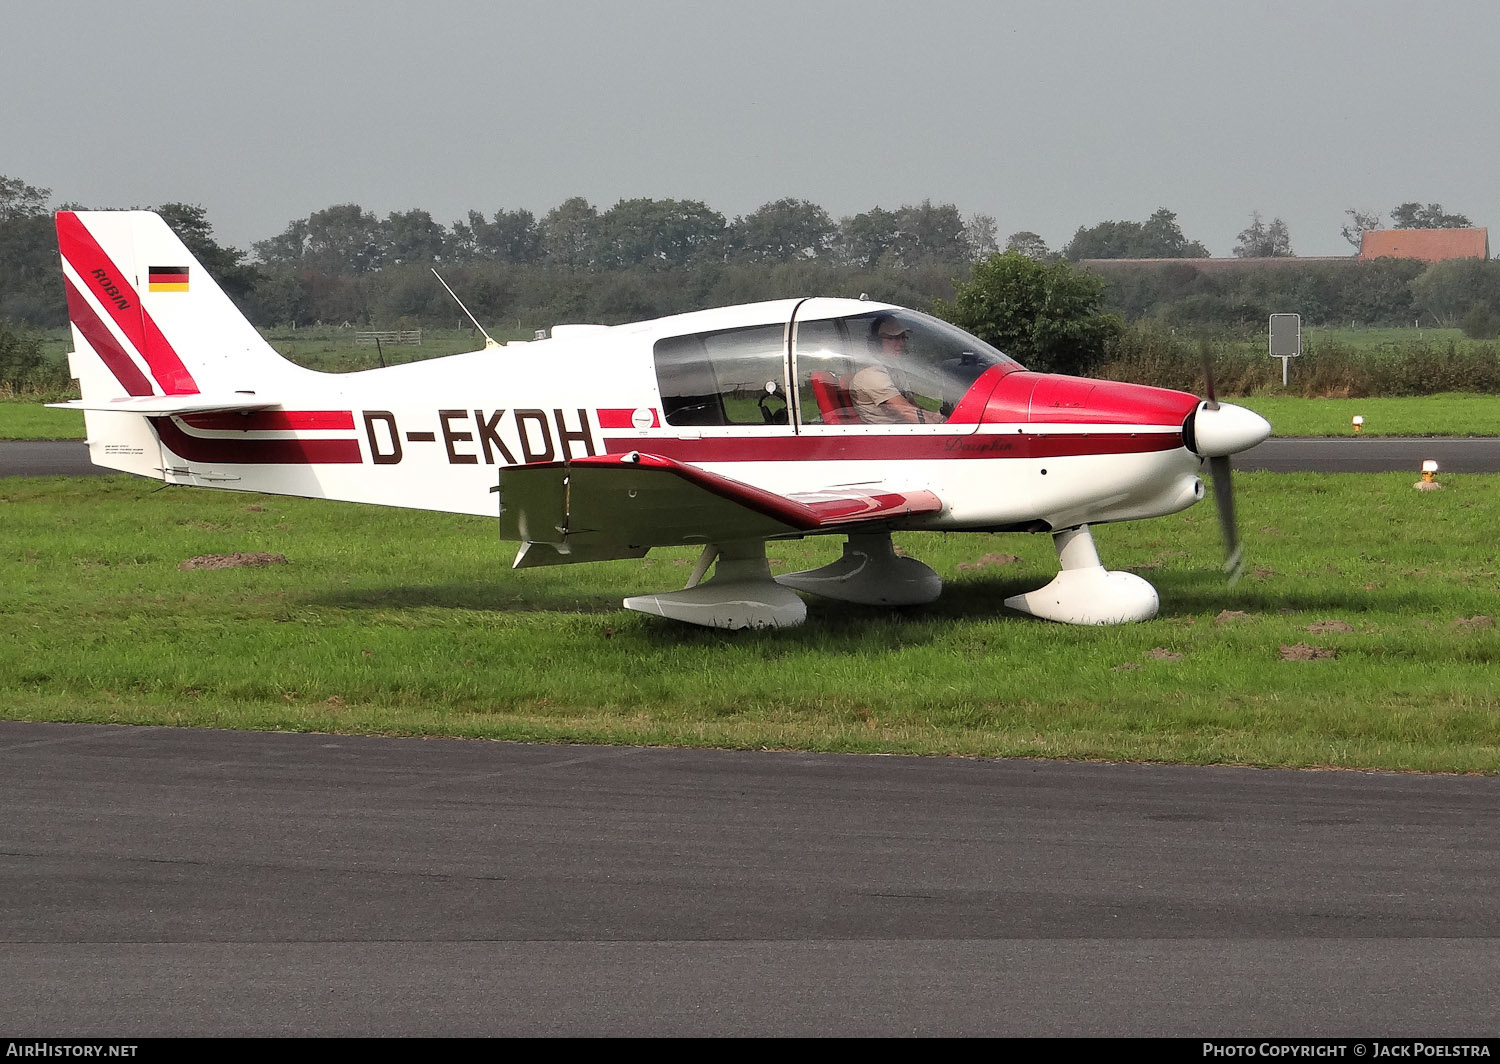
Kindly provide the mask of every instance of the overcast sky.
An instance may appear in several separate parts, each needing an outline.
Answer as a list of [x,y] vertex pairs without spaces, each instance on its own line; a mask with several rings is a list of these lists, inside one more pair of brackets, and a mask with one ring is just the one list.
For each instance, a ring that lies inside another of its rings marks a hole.
[[1059,249],[1079,227],[1108,219],[1142,221],[1160,206],[1176,211],[1185,234],[1225,257],[1254,211],[1285,220],[1298,255],[1349,254],[1340,232],[1348,207],[1388,212],[1401,201],[1437,202],[1481,225],[1500,226],[1500,141],[1496,125],[1500,6],[1492,0],[1295,0],[926,0],[922,3],[760,0],[756,2],[424,0],[257,0],[251,3],[0,0],[0,174],[52,189],[53,200],[107,208],[177,201],[203,204],[221,242],[245,249],[317,209],[353,201],[378,214],[423,207],[446,225],[470,209],[529,208],[539,216],[571,195],[583,195],[601,209],[628,197],[700,199],[730,218],[787,195],[817,202],[836,217],[930,199],[996,217],[999,236],[1030,229]]

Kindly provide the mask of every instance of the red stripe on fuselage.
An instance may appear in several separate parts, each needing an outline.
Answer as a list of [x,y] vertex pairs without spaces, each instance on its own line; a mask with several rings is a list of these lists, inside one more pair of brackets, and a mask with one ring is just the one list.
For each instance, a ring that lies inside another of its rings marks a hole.
[[148,396],[154,394],[149,381],[69,279],[65,278],[65,288],[70,320],[128,394],[134,396]]
[[[635,428],[633,418],[636,408],[599,408],[597,412],[600,429],[628,429]],[[655,408],[645,408],[651,413],[651,428],[659,428],[661,424],[659,416]]]
[[1145,433],[1122,433],[1036,434],[1030,433],[939,435],[877,435],[710,438],[689,440],[655,437],[609,438],[604,441],[608,453],[615,454],[636,450],[690,463],[725,462],[877,460],[1027,459],[1095,455],[1141,453],[1172,450],[1184,446],[1180,431]]
[[245,413],[223,412],[185,415],[180,419],[191,428],[213,431],[284,431],[351,430],[355,427],[353,413],[349,411],[258,411]]
[[[93,286],[95,295],[148,365],[152,375],[166,395],[197,394],[199,388],[175,351],[145,309],[132,282],[113,262],[73,212],[57,213],[56,220],[60,252],[85,284]],[[110,295],[105,285],[113,285],[117,295]]]
[[338,440],[261,439],[255,440],[195,437],[185,432],[171,418],[155,417],[149,419],[165,446],[175,454],[190,461],[253,465],[266,464],[290,465],[299,464],[359,464],[362,460],[358,441],[354,439]]

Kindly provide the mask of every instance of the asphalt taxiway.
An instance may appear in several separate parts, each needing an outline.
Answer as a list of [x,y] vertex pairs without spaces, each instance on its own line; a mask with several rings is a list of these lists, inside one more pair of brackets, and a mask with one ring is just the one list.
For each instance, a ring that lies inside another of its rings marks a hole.
[[0,722],[0,952],[0,1016],[9,1036],[356,1035],[1087,1035],[1368,1037],[1500,1034],[1494,990],[1500,919],[1500,779],[1445,776],[622,748]]

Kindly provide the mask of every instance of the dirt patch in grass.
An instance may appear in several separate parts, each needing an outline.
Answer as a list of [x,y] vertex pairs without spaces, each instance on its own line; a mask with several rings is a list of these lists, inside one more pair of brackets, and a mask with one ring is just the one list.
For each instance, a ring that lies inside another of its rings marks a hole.
[[1314,634],[1337,633],[1345,633],[1355,631],[1353,626],[1341,620],[1331,619],[1317,622],[1307,626],[1305,630]]
[[1472,630],[1476,629],[1493,628],[1496,620],[1490,615],[1476,615],[1476,616],[1456,619],[1453,623],[1453,628]]
[[237,552],[230,554],[219,554],[203,555],[185,560],[177,565],[180,570],[209,569],[222,569],[242,567],[261,567],[288,563],[285,555],[266,552]]
[[1293,646],[1281,645],[1279,652],[1281,659],[1291,661],[1305,661],[1331,659],[1336,658],[1338,653],[1335,649],[1311,646],[1300,642]]
[[1020,560],[1016,555],[1004,553],[987,553],[975,561],[959,563],[958,567],[959,571],[973,571],[995,566],[1014,564]]

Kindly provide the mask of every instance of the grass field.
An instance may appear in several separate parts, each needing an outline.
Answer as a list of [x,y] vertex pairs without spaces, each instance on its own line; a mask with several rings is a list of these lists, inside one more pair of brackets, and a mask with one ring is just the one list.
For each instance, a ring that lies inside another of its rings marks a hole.
[[[479,349],[484,346],[484,338],[472,330],[422,328],[422,344],[384,345],[379,347],[357,344],[354,329],[319,327],[293,330],[263,330],[263,334],[274,349],[297,364],[327,372],[344,372],[402,363]],[[532,332],[512,329],[491,333],[499,343],[514,339],[532,339]]]
[[[1105,563],[1145,574],[1163,597],[1157,620],[1118,628],[1071,628],[1006,612],[1003,597],[1044,583],[1056,569],[1049,537],[904,534],[897,542],[943,574],[947,590],[934,606],[891,612],[810,599],[808,625],[798,630],[732,633],[691,628],[621,610],[623,595],[682,586],[693,553],[658,550],[644,561],[513,571],[491,521],[305,500],[173,489],[126,477],[0,480],[0,697],[10,718],[592,742],[1482,772],[1500,772],[1500,698],[1495,694],[1498,476],[1451,476],[1442,492],[1413,492],[1411,475],[1250,475],[1236,478],[1249,562],[1245,580],[1226,588],[1211,504],[1160,520],[1097,529]],[[778,571],[820,564],[838,552],[838,539],[771,544]],[[187,558],[240,551],[278,552],[287,562],[260,568],[180,569]]]
[[1261,414],[1271,422],[1276,436],[1338,437],[1355,435],[1352,419],[1356,415],[1364,417],[1363,436],[1447,436],[1470,437],[1500,435],[1500,396],[1451,393],[1394,398],[1322,399],[1276,396],[1256,396],[1231,400]]
[[77,411],[49,409],[41,399],[26,398],[22,399],[0,399],[0,440],[32,440],[83,439],[85,435],[84,415]]
[[[328,371],[374,368],[383,362],[393,364],[473,350],[483,346],[483,338],[470,329],[421,329],[422,344],[384,345],[380,348],[356,343],[355,328],[315,326],[302,328],[261,329],[261,333],[274,349],[298,364]],[[65,328],[42,330],[42,354],[61,362],[72,347],[71,332]],[[531,338],[532,333],[518,329],[502,330],[492,333],[498,341]]]
[[[1328,341],[1363,349],[1383,347],[1399,347],[1412,343],[1443,344],[1452,343],[1461,346],[1485,342],[1469,340],[1460,328],[1416,327],[1346,327],[1304,326],[1302,333],[1304,347]],[[1269,345],[1258,341],[1260,351],[1265,351]]]

